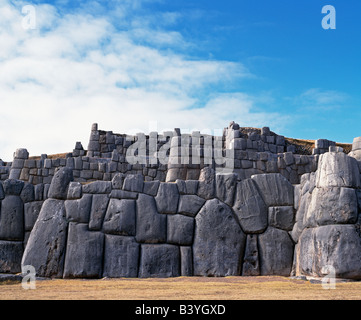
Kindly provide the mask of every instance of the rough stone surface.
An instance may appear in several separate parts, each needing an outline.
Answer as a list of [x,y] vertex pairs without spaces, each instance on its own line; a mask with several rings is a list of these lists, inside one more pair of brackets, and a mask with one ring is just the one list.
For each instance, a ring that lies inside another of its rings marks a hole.
[[21,261],[23,253],[23,243],[16,241],[0,241],[0,273],[17,273],[21,272]]
[[292,268],[294,245],[287,232],[283,230],[277,229],[272,227],[268,227],[266,231],[258,236],[259,253],[260,263],[260,267],[261,275],[271,275],[290,276]]
[[245,236],[234,217],[231,209],[217,199],[213,199],[206,202],[196,218],[195,235],[193,246],[193,257],[194,275],[203,276],[224,276],[239,275],[242,262],[244,248]]
[[83,185],[82,189],[84,193],[97,194],[106,194],[111,192],[112,183],[109,181],[96,181],[88,184]]
[[67,198],[68,187],[69,183],[73,180],[73,170],[67,167],[61,167],[56,170],[56,171],[52,180],[48,194],[48,197],[51,198],[57,199],[64,200]]
[[201,170],[199,179],[198,190],[198,196],[199,196],[207,200],[212,199],[215,195],[216,190],[215,181],[215,172],[212,168],[208,167],[206,167]]
[[336,277],[357,280],[361,280],[361,237],[358,225],[329,225],[315,228],[305,229],[300,237],[296,253],[296,275],[304,275],[321,277],[325,276],[323,268],[329,265],[334,267],[336,272]]
[[38,218],[31,233],[26,246],[22,260],[22,265],[30,265],[34,266],[38,276],[47,277],[62,277],[63,271],[66,240],[67,228],[68,223],[65,217],[65,210],[64,201],[52,199],[49,199],[44,202]]
[[133,237],[129,237],[113,235],[105,235],[105,241],[104,264],[103,277],[115,278],[124,277],[136,278],[138,275],[138,266],[140,246]]
[[123,185],[123,190],[137,192],[142,192],[143,190],[144,179],[142,175],[136,175],[130,174],[125,177]]
[[179,202],[178,213],[188,216],[193,217],[197,216],[196,215],[204,204],[206,200],[195,195],[181,195],[180,198]]
[[23,202],[26,203],[31,202],[35,200],[34,186],[32,184],[26,183],[22,189],[20,196]]
[[135,200],[131,200],[125,199],[121,200],[115,199],[110,199],[110,200],[104,220],[103,225],[103,232],[110,234],[129,236],[135,236],[135,220],[136,216],[135,207]]
[[98,278],[102,276],[103,250],[104,234],[100,232],[93,232],[88,230],[87,224],[81,224],[70,222],[69,227],[64,270],[64,278]]
[[294,210],[292,206],[285,206],[281,207],[269,207],[268,222],[270,226],[288,231],[291,231],[293,227],[294,223]]
[[278,173],[273,173],[269,174],[260,174],[252,176],[252,180],[255,181],[265,203],[268,207],[273,206],[293,206],[294,196],[294,192],[292,184],[284,177]]
[[167,242],[172,244],[183,245],[183,246],[192,245],[193,241],[194,225],[194,219],[183,215],[169,215],[167,218]]
[[26,203],[24,205],[24,225],[25,231],[31,231],[38,217],[42,207],[43,203],[43,201],[36,201],[32,202]]
[[257,235],[248,234],[247,236],[245,250],[243,266],[242,271],[242,276],[259,276],[260,274],[259,258],[258,249],[258,244]]
[[182,246],[180,247],[181,263],[181,276],[183,276],[188,277],[193,275],[193,266],[192,251],[192,247],[190,246]]
[[139,273],[139,277],[146,278],[150,278],[155,277],[159,278],[172,277],[176,277],[180,276],[180,251],[178,246],[171,245],[167,244],[159,245],[148,245],[146,244],[141,246],[141,255]]
[[358,167],[357,160],[342,153],[328,152],[320,156],[317,173],[316,180],[316,185],[318,188],[327,187],[342,187],[359,188],[361,185],[360,180],[360,176]]
[[156,195],[155,199],[159,213],[170,214],[174,214],[177,212],[179,196],[177,185],[174,183],[161,183],[159,187],[157,197]]
[[76,199],[80,199],[82,196],[82,187],[81,183],[77,182],[70,182],[68,189],[67,199],[70,200]]
[[12,195],[8,195],[2,200],[1,204],[0,227],[0,240],[23,240],[24,234],[24,221],[23,202],[19,196]]
[[142,243],[161,243],[166,241],[166,232],[167,234],[166,225],[166,220],[167,216],[158,213],[155,201],[153,197],[144,194],[140,194],[137,201],[136,220],[136,238],[137,242]]
[[314,227],[318,225],[339,224],[351,224],[356,223],[358,214],[358,205],[356,191],[350,188],[343,188],[334,187],[332,188],[315,188],[312,194],[312,198],[306,214],[304,218],[304,227]]
[[92,203],[90,216],[89,227],[90,230],[100,230],[102,227],[103,220],[106,212],[109,200],[109,198],[107,194],[94,194],[92,198]]
[[88,223],[90,218],[90,214],[92,203],[92,198],[93,196],[89,194],[84,194],[81,199],[73,200],[66,200],[65,202],[66,216],[69,221],[73,221],[81,223]]
[[15,195],[19,196],[24,186],[24,182],[20,180],[12,179],[8,179],[3,182],[3,188],[6,195]]
[[217,174],[216,177],[216,192],[217,198],[230,206],[233,206],[234,196],[236,188],[237,182],[237,174],[231,173],[233,174]]
[[239,222],[244,232],[249,233],[260,233],[264,231],[267,227],[267,219],[268,211],[266,206],[261,196],[255,183],[252,179],[247,179],[238,183],[236,193],[233,209],[238,218]]
[[143,192],[148,195],[155,196],[157,195],[159,186],[160,185],[160,181],[158,180],[154,180],[156,181],[150,181],[144,182]]

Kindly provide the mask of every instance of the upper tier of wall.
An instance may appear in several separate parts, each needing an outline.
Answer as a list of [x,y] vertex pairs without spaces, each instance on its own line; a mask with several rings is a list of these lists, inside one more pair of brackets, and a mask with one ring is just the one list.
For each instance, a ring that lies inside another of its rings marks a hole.
[[60,167],[68,167],[72,169],[75,182],[89,182],[98,180],[109,181],[118,173],[143,175],[145,181],[158,180],[162,182],[170,182],[178,179],[189,180],[197,180],[203,167],[211,167],[217,170],[226,170],[237,174],[239,180],[243,180],[255,174],[268,173],[280,173],[293,184],[299,183],[302,174],[313,172],[317,169],[318,156],[332,148],[336,148],[334,142],[324,139],[316,141],[312,153],[301,145],[290,141],[284,137],[276,134],[265,127],[261,129],[249,128],[241,128],[233,121],[224,131],[221,137],[212,136],[198,132],[193,132],[189,134],[181,134],[179,129],[160,134],[153,132],[148,135],[140,134],[132,136],[99,130],[97,124],[93,124],[87,150],[84,149],[81,143],[77,142],[74,151],[58,158],[50,157],[44,154],[39,157],[30,157],[26,149],[18,149],[14,154],[14,160],[10,163],[0,162],[0,180],[13,179],[19,179],[35,185],[42,184],[50,184],[56,169]]

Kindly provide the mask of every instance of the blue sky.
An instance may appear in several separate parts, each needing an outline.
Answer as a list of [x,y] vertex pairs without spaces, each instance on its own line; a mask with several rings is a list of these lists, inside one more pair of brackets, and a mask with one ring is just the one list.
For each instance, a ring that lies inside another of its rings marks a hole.
[[[0,158],[9,161],[17,147],[26,147],[32,155],[72,151],[76,141],[81,141],[86,149],[91,123],[98,122],[101,129],[124,133],[159,131],[180,127],[185,133],[194,130],[218,132],[233,120],[244,126],[270,126],[273,131],[288,137],[311,139],[323,138],[351,143],[353,138],[361,135],[359,124],[361,117],[361,2],[357,0],[340,1],[294,0],[236,0],[188,0],[50,1],[18,1],[0,0],[0,105],[2,116],[0,120]],[[324,5],[333,5],[336,10],[336,30],[324,30],[320,24],[324,16],[321,12]],[[35,29],[25,29],[22,23],[27,14],[21,11],[25,5],[32,5],[36,15]]]

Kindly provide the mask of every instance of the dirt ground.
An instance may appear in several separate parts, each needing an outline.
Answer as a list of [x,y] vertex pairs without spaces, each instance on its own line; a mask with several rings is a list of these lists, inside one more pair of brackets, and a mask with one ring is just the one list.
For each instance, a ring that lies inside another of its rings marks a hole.
[[0,283],[0,300],[7,300],[124,300],[340,300],[361,300],[361,282],[335,283],[335,289],[324,289],[321,283],[313,283],[307,281],[274,276],[272,277],[237,277],[215,278],[185,277],[162,279],[112,279],[90,280],[36,280],[36,288],[32,290],[25,290],[20,283],[10,282]]

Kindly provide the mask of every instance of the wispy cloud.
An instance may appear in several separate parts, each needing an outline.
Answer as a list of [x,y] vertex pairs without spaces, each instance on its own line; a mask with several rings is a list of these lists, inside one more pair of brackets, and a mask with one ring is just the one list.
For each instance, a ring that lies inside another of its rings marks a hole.
[[[154,21],[140,23],[142,1],[113,1],[107,4],[113,10],[108,10],[102,2],[93,1],[76,8],[67,8],[70,2],[57,0],[56,5],[36,4],[37,25],[35,30],[24,30],[22,26],[21,1],[14,5],[6,0],[0,0],[0,35],[1,39],[0,56],[0,104],[2,116],[0,120],[0,156],[9,161],[16,147],[27,147],[31,154],[66,152],[72,150],[75,141],[82,141],[86,146],[90,124],[97,121],[101,128],[122,132],[147,131],[150,121],[157,121],[159,130],[177,127],[193,129],[222,128],[232,119],[250,125],[280,121],[279,114],[253,111],[256,99],[243,93],[230,93],[219,91],[230,83],[252,76],[250,72],[239,62],[198,59],[187,55],[183,48],[194,45],[191,40],[185,39],[181,33],[168,27],[180,17],[175,13],[163,13],[164,23],[155,27]],[[116,20],[121,16],[126,18],[122,21]],[[205,104],[200,109],[200,100]]]
[[344,106],[348,99],[348,95],[342,92],[329,90],[325,90],[318,88],[312,88],[307,90],[298,96],[293,99],[295,104],[302,110],[313,110],[314,112],[323,111],[328,111],[338,109]]

